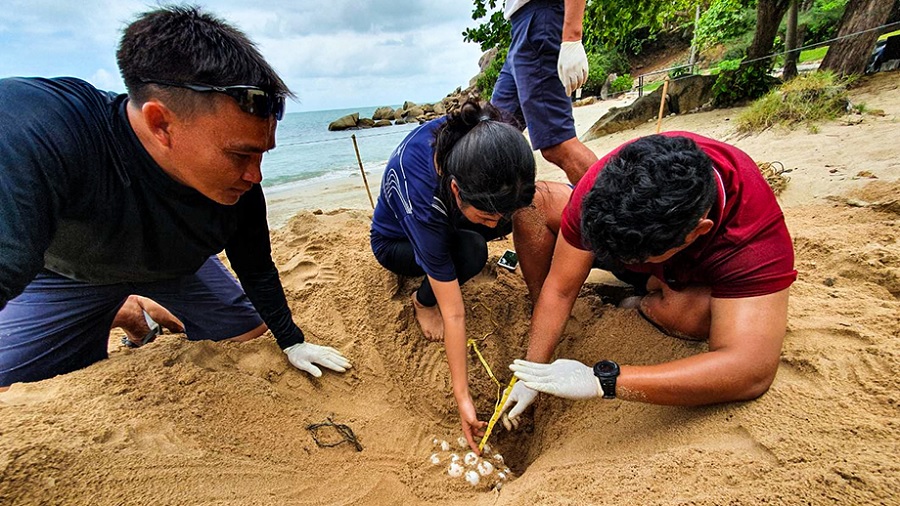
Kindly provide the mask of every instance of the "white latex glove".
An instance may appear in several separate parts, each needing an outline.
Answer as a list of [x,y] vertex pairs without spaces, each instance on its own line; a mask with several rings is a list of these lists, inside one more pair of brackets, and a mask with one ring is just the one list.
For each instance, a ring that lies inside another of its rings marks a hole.
[[560,80],[565,87],[567,96],[571,96],[574,91],[579,88],[586,82],[588,75],[588,62],[584,47],[581,41],[563,41],[561,44],[558,61],[558,73]]
[[575,360],[559,359],[550,364],[537,363],[520,360],[515,360],[510,369],[514,371],[515,375],[527,388],[572,400],[584,400],[604,395],[599,380],[593,373],[593,368]]
[[[512,430],[518,428],[519,422],[518,416],[529,406],[533,403],[539,392],[529,388],[520,382],[517,382],[514,386],[501,410],[502,413],[501,420],[504,426],[508,430]],[[506,411],[514,402],[515,404],[507,415]]]
[[322,376],[322,372],[317,365],[339,372],[345,372],[351,365],[348,360],[341,355],[336,349],[330,347],[317,345],[307,342],[303,342],[284,349],[290,363],[297,368],[306,372],[317,378]]

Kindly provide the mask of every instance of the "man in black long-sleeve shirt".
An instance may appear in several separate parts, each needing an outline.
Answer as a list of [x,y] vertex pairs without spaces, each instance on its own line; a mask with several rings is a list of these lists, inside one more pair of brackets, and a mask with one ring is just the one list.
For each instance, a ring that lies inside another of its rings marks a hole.
[[[142,294],[161,302],[183,322],[189,339],[245,339],[257,337],[270,328],[292,364],[316,376],[322,374],[317,365],[343,372],[351,364],[335,349],[308,343],[292,319],[271,253],[260,169],[262,154],[274,147],[274,132],[290,91],[245,35],[218,19],[193,8],[174,7],[145,13],[125,29],[116,57],[129,94],[119,95],[101,91],[75,78],[0,79],[0,329],[0,389],[18,381],[34,381],[79,369],[106,357],[106,339],[115,314],[130,294]],[[241,284],[231,277],[214,255],[224,249]]]

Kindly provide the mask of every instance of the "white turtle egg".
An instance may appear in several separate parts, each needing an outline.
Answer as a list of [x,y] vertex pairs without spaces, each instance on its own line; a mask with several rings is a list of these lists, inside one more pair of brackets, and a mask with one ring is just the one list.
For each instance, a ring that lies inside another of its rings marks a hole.
[[497,473],[497,476],[499,480],[503,481],[507,479],[507,474],[501,471]]
[[507,474],[507,475],[511,474],[511,470],[507,467],[504,467],[503,472]]
[[466,439],[463,437],[459,437],[457,441],[460,448],[466,448],[468,447],[468,443]]
[[491,450],[491,448],[489,445],[485,444],[483,448],[483,454],[490,454]]
[[440,440],[436,438],[434,438],[432,442],[434,446],[439,446],[440,444]]
[[453,462],[457,462],[460,458],[458,454],[452,453],[454,454],[450,454],[450,461]]
[[470,485],[475,486],[479,483],[480,479],[478,473],[472,470],[470,470],[465,473],[465,479]]
[[430,456],[430,461],[433,465],[437,465],[440,463],[440,459],[436,453]]
[[441,449],[443,451],[448,451],[450,450],[450,446],[447,442],[442,440],[440,443]]
[[502,488],[503,482],[501,481],[499,482],[498,482],[494,485],[494,489],[499,492]]
[[448,474],[452,477],[460,477],[463,473],[463,467],[456,462],[452,462],[448,468]]
[[477,469],[478,473],[482,476],[486,476],[491,474],[494,470],[494,467],[489,461],[485,460],[478,464]]
[[493,456],[493,460],[497,462],[497,463],[501,465],[504,463],[504,459],[501,454],[498,453]]
[[469,452],[465,455],[464,459],[464,463],[468,466],[472,466],[475,465],[478,461],[478,456],[473,452]]

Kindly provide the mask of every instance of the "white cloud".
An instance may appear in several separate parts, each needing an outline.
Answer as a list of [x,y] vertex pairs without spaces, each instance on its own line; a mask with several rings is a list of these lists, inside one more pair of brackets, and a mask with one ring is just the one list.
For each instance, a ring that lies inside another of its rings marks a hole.
[[[206,10],[237,26],[258,44],[263,54],[301,98],[300,110],[309,110],[401,102],[405,100],[435,101],[459,86],[465,86],[477,70],[478,46],[462,42],[461,32],[472,23],[470,16],[472,5],[468,0],[358,0],[300,1],[278,0],[249,4],[244,0],[208,1]],[[138,14],[154,7],[142,1],[90,0],[75,2],[64,0],[12,0],[0,12],[0,46],[4,47],[4,58],[0,59],[0,75],[72,75],[90,80],[99,87],[115,90],[123,89],[115,64],[115,49],[123,27]]]
[[119,74],[117,70],[112,71],[102,68],[98,69],[86,80],[98,88],[108,90],[122,90],[123,85]]

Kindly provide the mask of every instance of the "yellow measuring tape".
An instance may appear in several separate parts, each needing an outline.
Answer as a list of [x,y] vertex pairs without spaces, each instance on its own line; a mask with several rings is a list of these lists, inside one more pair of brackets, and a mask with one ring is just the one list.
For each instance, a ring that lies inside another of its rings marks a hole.
[[485,431],[485,433],[478,446],[479,451],[482,451],[496,423],[500,417],[502,408],[509,396],[517,380],[517,379],[514,375],[502,396],[502,397],[497,405]]
[[495,411],[501,404],[501,399],[502,385],[496,377],[478,347],[478,342],[483,342],[486,338],[495,333],[499,326],[493,317],[491,309],[486,306],[481,302],[473,307],[473,309],[481,308],[487,311],[491,322],[493,326],[492,330],[485,334],[479,339],[471,338],[467,340],[467,346],[472,348],[490,378],[497,385],[497,399],[495,403]]
[[478,446],[479,451],[482,451],[496,423],[499,419],[501,414],[501,410],[512,390],[517,379],[514,375],[505,391],[504,390],[501,396],[502,386],[478,348],[477,341],[483,341],[497,330],[499,326],[493,318],[492,311],[483,304],[479,303],[473,307],[473,310],[480,307],[486,310],[493,325],[493,329],[484,335],[479,339],[467,339],[467,346],[472,348],[479,360],[491,379],[497,386],[497,397],[494,412],[489,422],[484,435],[481,440]]

